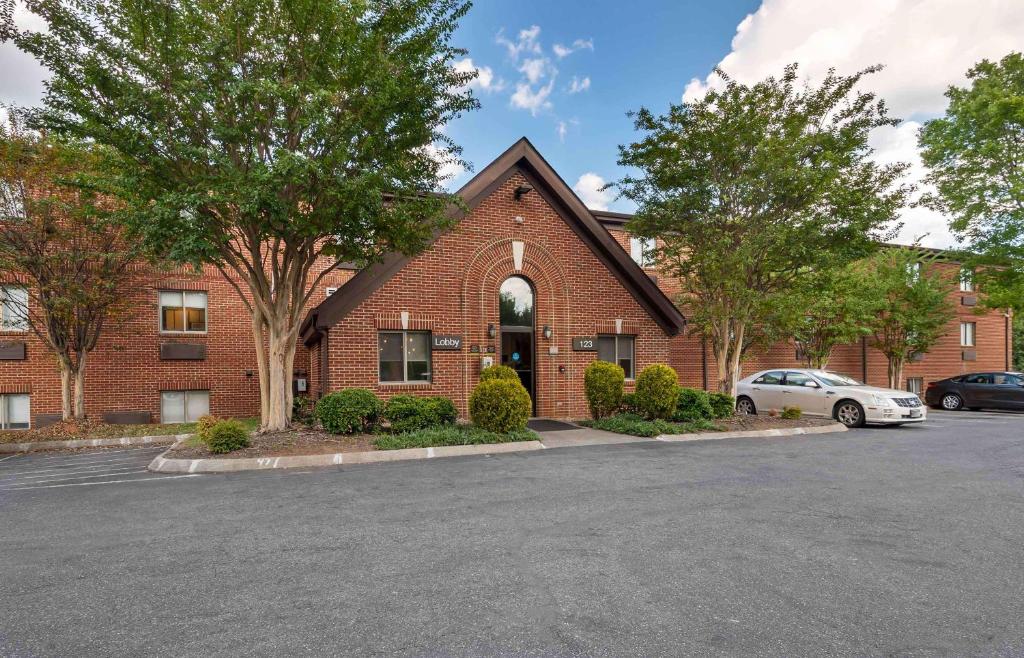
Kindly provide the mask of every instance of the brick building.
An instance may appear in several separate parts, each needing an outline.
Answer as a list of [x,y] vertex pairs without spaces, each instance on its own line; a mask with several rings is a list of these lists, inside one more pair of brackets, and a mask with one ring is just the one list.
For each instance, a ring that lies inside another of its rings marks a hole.
[[[667,362],[676,369],[684,386],[713,386],[713,356],[686,328],[684,317],[671,301],[677,291],[644,262],[644,246],[623,231],[626,215],[588,210],[525,138],[494,160],[459,191],[466,205],[455,228],[439,236],[425,252],[412,258],[395,255],[360,271],[339,267],[323,281],[305,322],[295,368],[295,387],[314,396],[351,386],[369,387],[382,397],[403,393],[451,396],[462,414],[481,367],[492,362],[513,366],[533,396],[537,416],[568,418],[586,415],[582,391],[583,369],[594,358],[615,360],[632,376],[650,363]],[[257,415],[259,406],[255,356],[248,314],[232,286],[212,267],[197,273],[184,269],[154,273],[134,294],[135,314],[107,330],[88,365],[86,400],[91,415],[122,422],[191,420],[206,412],[234,416]],[[56,365],[41,343],[4,310],[0,327],[0,426],[42,425],[60,416],[60,385]],[[969,370],[1005,370],[1011,353],[1009,318],[998,312],[976,314],[974,290],[952,290],[959,312],[939,346],[906,367],[907,388],[921,390],[926,382]],[[829,367],[878,385],[886,382],[886,359],[863,343],[837,348]],[[746,362],[744,371],[800,365],[794,345],[778,345]],[[0,297],[20,294],[17,283],[5,282]]]

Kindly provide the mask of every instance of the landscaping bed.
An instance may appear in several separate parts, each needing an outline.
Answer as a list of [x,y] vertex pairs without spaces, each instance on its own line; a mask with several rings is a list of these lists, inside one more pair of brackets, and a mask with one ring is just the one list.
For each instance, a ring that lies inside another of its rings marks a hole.
[[653,437],[661,435],[682,434],[705,432],[725,432],[823,426],[834,424],[833,419],[817,418],[784,419],[780,417],[762,416],[735,416],[710,420],[701,420],[686,422],[676,422],[657,419],[647,420],[633,414],[621,414],[607,418],[579,421],[578,424],[601,430],[643,437]]
[[195,432],[195,423],[167,424],[149,424],[129,425],[98,423],[91,423],[87,422],[62,422],[40,429],[0,431],[0,443],[26,443],[102,439],[113,439],[131,437],[175,435]]

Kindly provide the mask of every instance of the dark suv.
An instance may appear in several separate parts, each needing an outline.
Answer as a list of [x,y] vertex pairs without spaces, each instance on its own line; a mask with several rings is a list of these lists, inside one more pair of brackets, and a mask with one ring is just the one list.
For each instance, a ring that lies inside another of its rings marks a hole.
[[957,410],[965,407],[972,410],[984,408],[1016,410],[1024,410],[1024,374],[1017,372],[990,372],[966,374],[929,383],[925,395],[925,401],[929,406],[950,410]]

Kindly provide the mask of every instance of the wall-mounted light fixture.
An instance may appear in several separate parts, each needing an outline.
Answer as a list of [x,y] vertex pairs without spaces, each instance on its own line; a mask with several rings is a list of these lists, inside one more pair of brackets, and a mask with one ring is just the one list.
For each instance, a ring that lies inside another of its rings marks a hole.
[[490,323],[489,325],[488,323],[487,333],[489,338],[495,338],[496,334],[496,328],[494,324]]
[[518,201],[525,195],[533,191],[534,189],[532,185],[526,184],[522,184],[517,187],[514,192],[514,199]]
[[253,371],[251,370],[245,370],[245,376],[248,378],[252,378],[253,376]]
[[550,326],[551,325],[544,325],[543,330],[542,332],[545,339],[550,339],[552,336],[552,330]]

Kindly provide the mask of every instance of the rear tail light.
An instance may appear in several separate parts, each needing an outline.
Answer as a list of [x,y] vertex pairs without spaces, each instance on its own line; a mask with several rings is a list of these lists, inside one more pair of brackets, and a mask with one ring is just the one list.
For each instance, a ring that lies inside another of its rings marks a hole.
[[930,382],[927,384],[927,388],[933,388],[937,386],[936,382]]

